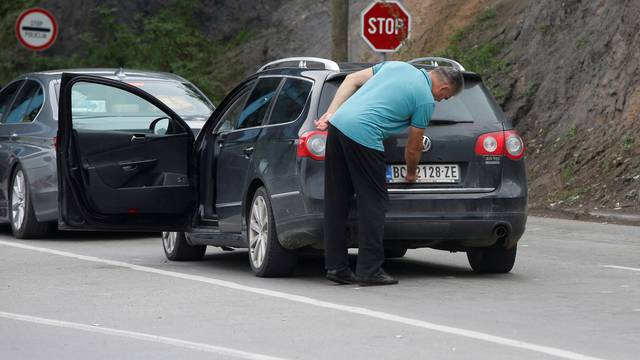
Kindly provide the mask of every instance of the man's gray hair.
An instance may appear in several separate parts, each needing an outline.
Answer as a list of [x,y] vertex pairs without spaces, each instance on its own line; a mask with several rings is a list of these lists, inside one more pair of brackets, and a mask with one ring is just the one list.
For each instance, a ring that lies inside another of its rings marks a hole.
[[463,77],[462,72],[452,67],[444,66],[439,66],[432,70],[435,73],[439,76],[441,80],[450,85],[455,94],[459,93],[464,87],[464,81]]

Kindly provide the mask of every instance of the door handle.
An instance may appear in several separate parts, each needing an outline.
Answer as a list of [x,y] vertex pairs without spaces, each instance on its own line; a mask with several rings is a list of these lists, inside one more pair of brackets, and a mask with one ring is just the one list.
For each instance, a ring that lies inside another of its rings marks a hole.
[[130,142],[135,143],[140,142],[144,142],[146,138],[146,136],[144,135],[134,134],[131,138]]
[[245,158],[249,158],[253,153],[255,149],[253,148],[255,147],[250,147],[243,149],[243,152],[245,156]]
[[157,159],[147,159],[149,160],[129,161],[123,161],[118,164],[121,168],[123,171],[127,172],[139,169],[143,169],[152,167],[156,165],[158,161]]
[[9,138],[11,142],[12,141],[16,141],[20,139],[20,136],[16,133],[12,133]]

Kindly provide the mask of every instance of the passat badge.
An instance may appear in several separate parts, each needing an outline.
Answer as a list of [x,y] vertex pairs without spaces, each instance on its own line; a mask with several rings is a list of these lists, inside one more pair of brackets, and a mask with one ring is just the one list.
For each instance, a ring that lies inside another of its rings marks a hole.
[[423,148],[423,152],[427,152],[431,147],[431,143],[432,145],[430,138],[426,136],[423,136],[423,140],[422,142]]

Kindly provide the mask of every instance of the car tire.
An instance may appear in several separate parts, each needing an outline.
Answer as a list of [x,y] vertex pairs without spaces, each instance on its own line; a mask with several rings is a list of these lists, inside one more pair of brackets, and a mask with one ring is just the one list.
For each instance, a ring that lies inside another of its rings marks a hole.
[[293,273],[297,260],[297,251],[286,249],[278,241],[272,209],[268,195],[264,187],[259,187],[255,193],[251,202],[247,218],[247,238],[249,245],[249,261],[252,269],[256,276],[263,277],[280,277],[289,276]]
[[474,249],[467,251],[467,258],[473,270],[479,273],[506,273],[510,272],[514,265],[516,257],[517,245],[507,249],[501,244],[496,244],[489,247]]
[[392,258],[401,258],[405,256],[407,252],[407,248],[403,248],[403,247],[399,248],[395,247],[397,248],[385,248],[384,251],[385,258],[389,259]]
[[19,239],[40,238],[49,236],[53,233],[55,224],[54,222],[38,222],[34,210],[31,199],[31,193],[25,173],[20,165],[17,165],[12,174],[8,194],[8,217],[14,237]]
[[167,259],[174,261],[189,261],[202,259],[206,251],[206,245],[190,245],[187,241],[185,232],[162,232],[162,242],[164,251]]

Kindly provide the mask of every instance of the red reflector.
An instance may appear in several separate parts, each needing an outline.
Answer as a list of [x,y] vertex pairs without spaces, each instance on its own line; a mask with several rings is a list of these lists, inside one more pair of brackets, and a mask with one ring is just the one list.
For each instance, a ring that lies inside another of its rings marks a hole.
[[505,155],[509,158],[513,160],[518,160],[524,156],[525,147],[524,142],[517,132],[514,130],[505,131]]
[[128,213],[131,214],[137,214],[139,211],[139,209],[137,208],[128,208]]
[[309,131],[300,136],[298,145],[297,152],[298,157],[309,157],[315,160],[324,160],[325,156],[325,152],[327,133],[326,131]]

